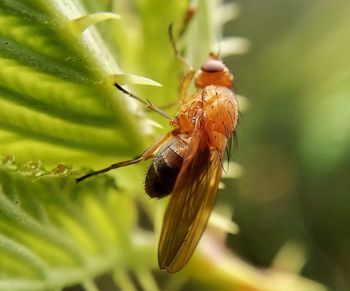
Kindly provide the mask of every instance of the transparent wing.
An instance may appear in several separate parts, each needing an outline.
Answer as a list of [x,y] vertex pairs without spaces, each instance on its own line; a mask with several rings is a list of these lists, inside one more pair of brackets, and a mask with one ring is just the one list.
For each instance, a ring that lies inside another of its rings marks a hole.
[[161,269],[166,269],[170,274],[179,271],[188,261],[192,255],[206,227],[210,214],[215,202],[217,189],[221,174],[221,166],[219,157],[217,151],[210,151],[207,147],[205,142],[201,142],[201,136],[192,136],[188,149],[184,158],[183,165],[181,169],[172,193],[164,216],[164,220],[159,243],[158,256],[159,265]]

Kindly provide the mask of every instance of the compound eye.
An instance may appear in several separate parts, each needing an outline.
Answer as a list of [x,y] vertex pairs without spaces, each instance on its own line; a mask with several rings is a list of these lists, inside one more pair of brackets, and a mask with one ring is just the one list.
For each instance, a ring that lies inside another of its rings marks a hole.
[[221,72],[223,72],[225,70],[225,66],[221,61],[215,60],[210,60],[201,66],[201,70],[208,73]]

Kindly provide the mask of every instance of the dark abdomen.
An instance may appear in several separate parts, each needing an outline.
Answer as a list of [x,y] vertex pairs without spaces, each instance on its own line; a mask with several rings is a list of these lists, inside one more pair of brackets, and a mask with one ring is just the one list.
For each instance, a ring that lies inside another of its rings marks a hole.
[[145,190],[148,195],[152,198],[161,198],[171,193],[175,184],[178,174],[182,165],[184,153],[187,148],[188,144],[183,140],[179,137],[173,137],[162,147],[156,156],[153,160],[150,166],[146,175],[145,184]]

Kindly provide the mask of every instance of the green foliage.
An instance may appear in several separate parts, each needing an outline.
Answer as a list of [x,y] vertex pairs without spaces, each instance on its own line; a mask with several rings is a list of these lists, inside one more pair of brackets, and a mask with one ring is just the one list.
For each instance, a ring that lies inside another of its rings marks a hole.
[[[72,177],[78,175],[65,166],[57,163],[62,161],[73,166],[83,165],[96,167],[140,153],[145,147],[145,131],[150,129],[144,116],[130,113],[136,111],[135,106],[112,86],[112,81],[153,84],[149,80],[123,75],[95,28],[90,28],[83,33],[84,25],[97,22],[96,16],[73,22],[71,21],[89,12],[76,1],[1,1],[0,6],[0,136],[1,142],[0,151],[3,156],[8,155],[1,166],[0,186],[0,290],[38,290],[57,289],[80,282],[87,290],[94,289],[93,277],[108,272],[115,274],[121,288],[129,281],[123,274],[126,270],[126,266],[148,270],[150,266],[155,267],[155,260],[146,260],[147,255],[154,252],[156,244],[134,247],[133,232],[137,231],[135,201],[132,195],[117,191],[112,182],[102,177],[77,185]],[[143,172],[134,170],[132,174],[141,173],[129,189],[141,189]],[[120,180],[129,181],[131,174],[127,170]],[[46,171],[41,163],[47,167],[54,167],[53,171]],[[135,266],[134,251],[138,258]],[[142,195],[141,202],[147,204]],[[16,157],[17,165],[13,160],[12,156]],[[148,277],[143,272],[140,277]]]
[[[2,112],[0,118],[1,128],[0,135],[2,142],[0,148],[2,154],[14,154],[19,161],[26,161],[32,159],[39,159],[47,164],[54,164],[61,161],[78,162],[86,159],[115,157],[115,149],[118,148],[118,156],[130,154],[130,146],[137,147],[139,143],[139,129],[134,119],[130,118],[122,101],[116,98],[113,88],[108,81],[106,73],[102,71],[103,54],[97,59],[91,43],[94,39],[102,52],[105,44],[101,41],[95,40],[90,34],[85,37],[72,24],[65,12],[73,7],[63,7],[59,10],[50,1],[21,3],[20,5],[14,1],[3,1],[0,7],[1,37],[0,104]],[[125,132],[122,128],[129,128]]]
[[[136,208],[129,195],[123,195],[113,187],[113,179],[98,178],[94,183],[77,184],[70,178],[71,170],[61,165],[49,172],[45,171],[39,163],[29,162],[23,165],[16,165],[12,160],[7,159],[0,165],[0,181],[2,186],[0,196],[0,255],[1,259],[0,268],[0,290],[39,290],[56,289],[73,283],[87,281],[108,270],[113,266],[117,270],[129,263],[130,258],[124,255],[131,253],[130,229],[135,228],[136,218]],[[117,207],[121,211],[114,211]]]

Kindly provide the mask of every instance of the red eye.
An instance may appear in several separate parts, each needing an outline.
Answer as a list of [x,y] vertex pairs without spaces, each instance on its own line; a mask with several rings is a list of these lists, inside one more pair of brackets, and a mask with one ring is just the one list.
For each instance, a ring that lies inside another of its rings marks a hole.
[[208,73],[221,72],[225,70],[225,65],[221,62],[217,60],[210,60],[201,66],[201,70]]

